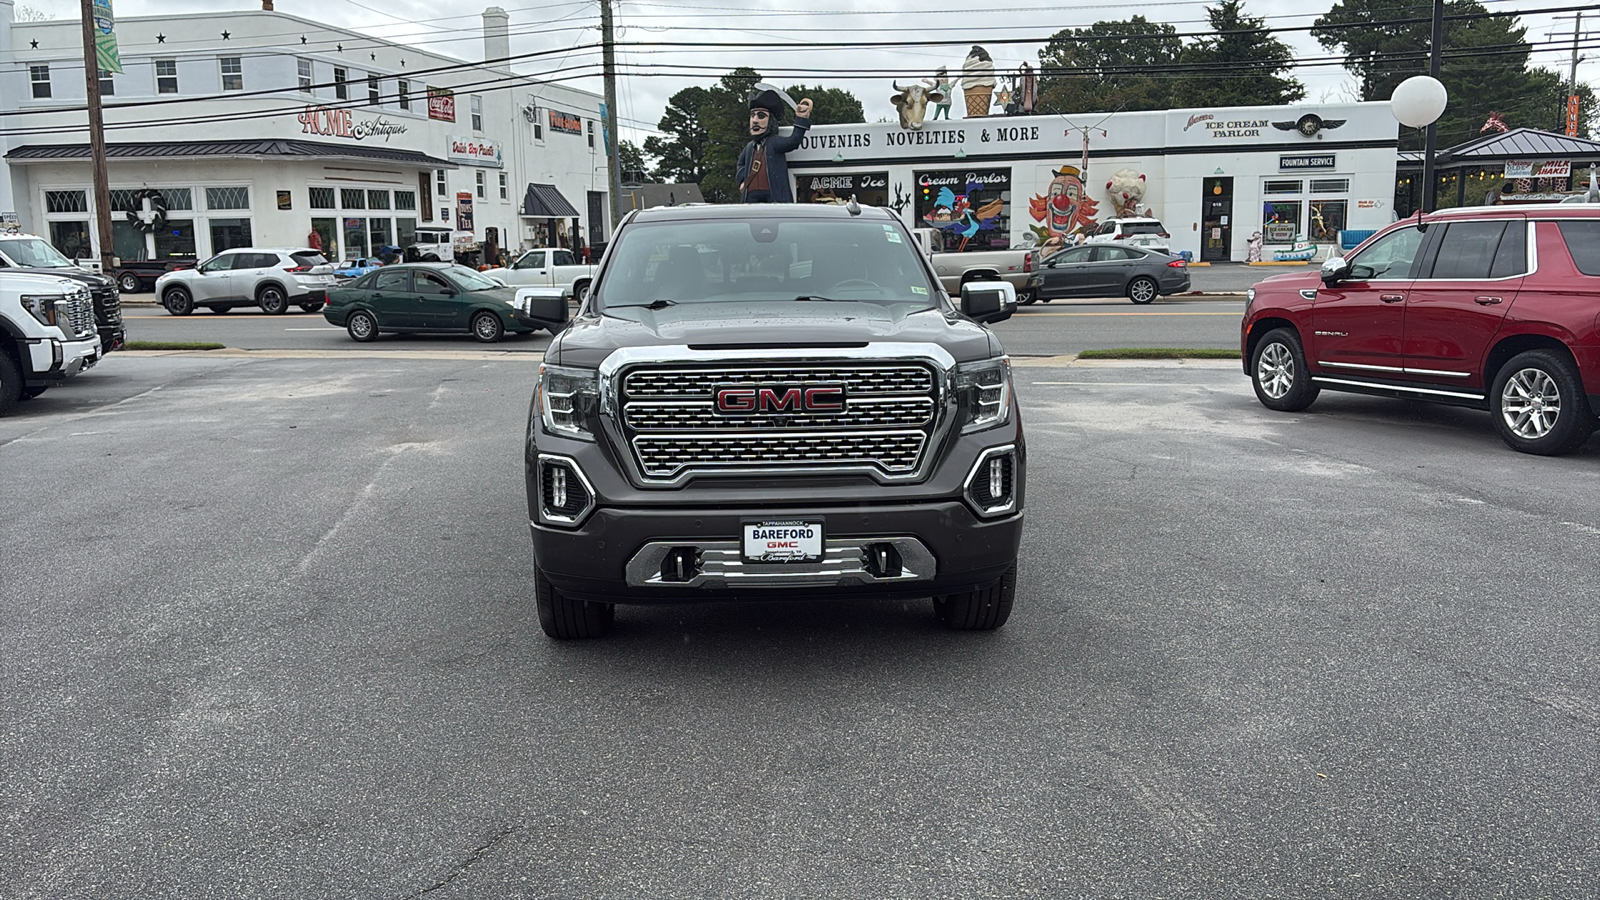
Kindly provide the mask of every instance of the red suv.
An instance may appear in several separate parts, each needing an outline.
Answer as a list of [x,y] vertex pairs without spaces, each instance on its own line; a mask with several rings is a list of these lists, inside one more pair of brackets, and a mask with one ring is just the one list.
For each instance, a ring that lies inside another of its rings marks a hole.
[[1346,258],[1330,258],[1319,273],[1301,272],[1266,279],[1251,289],[1240,338],[1244,365],[1261,403],[1275,410],[1294,411],[1309,407],[1323,388],[1445,403],[1489,410],[1504,441],[1517,451],[1547,455],[1565,454],[1582,446],[1594,430],[1600,403],[1600,204],[1455,209],[1395,223],[1362,243]]

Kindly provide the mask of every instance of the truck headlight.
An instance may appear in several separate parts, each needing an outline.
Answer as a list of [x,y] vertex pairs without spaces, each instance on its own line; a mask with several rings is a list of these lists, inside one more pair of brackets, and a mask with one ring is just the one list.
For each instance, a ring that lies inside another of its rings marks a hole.
[[955,384],[963,411],[962,432],[968,433],[1002,425],[1009,420],[1009,396],[1011,384],[1011,368],[1008,356],[959,365],[956,371]]
[[68,299],[62,295],[22,295],[20,299],[23,306],[42,324],[48,326],[56,326],[58,321],[57,303],[64,304]]
[[591,416],[595,413],[598,401],[598,373],[594,370],[542,364],[539,378],[537,403],[545,429],[557,435],[586,440],[595,440],[588,424]]

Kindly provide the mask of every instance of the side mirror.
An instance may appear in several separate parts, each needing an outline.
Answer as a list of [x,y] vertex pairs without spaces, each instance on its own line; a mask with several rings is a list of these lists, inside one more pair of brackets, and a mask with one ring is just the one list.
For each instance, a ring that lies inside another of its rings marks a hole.
[[1331,257],[1321,267],[1321,280],[1330,287],[1349,276],[1351,268],[1349,263],[1341,257]]
[[528,315],[541,321],[559,324],[568,321],[568,304],[562,288],[540,286],[519,288],[515,296],[515,306]]
[[1053,259],[1045,263],[1045,268],[1057,268],[1058,262]]
[[1017,303],[1014,285],[1003,281],[973,281],[961,286],[961,312],[977,322],[990,323],[1007,320],[1015,310]]

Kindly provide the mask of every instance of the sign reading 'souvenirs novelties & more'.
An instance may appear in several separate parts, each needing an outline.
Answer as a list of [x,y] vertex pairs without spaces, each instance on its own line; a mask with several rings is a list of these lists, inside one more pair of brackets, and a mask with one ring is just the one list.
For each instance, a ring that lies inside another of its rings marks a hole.
[[797,201],[803,203],[838,204],[848,203],[852,196],[862,205],[889,206],[888,173],[884,172],[850,173],[830,172],[797,176]]
[[469,192],[457,192],[456,197],[457,202],[456,225],[456,231],[472,232],[474,228],[473,207],[473,194]]
[[947,250],[1007,249],[1010,245],[1011,170],[1007,168],[973,168],[923,171],[914,171],[915,227],[936,229],[943,233],[943,246]]
[[453,162],[482,167],[503,168],[503,160],[500,142],[480,138],[464,136],[450,136],[448,159]]
[[456,122],[455,107],[455,100],[453,91],[447,89],[428,87],[428,114],[430,119],[451,122]]
[[583,134],[583,123],[581,117],[576,114],[553,109],[547,109],[549,128],[554,131],[579,135]]

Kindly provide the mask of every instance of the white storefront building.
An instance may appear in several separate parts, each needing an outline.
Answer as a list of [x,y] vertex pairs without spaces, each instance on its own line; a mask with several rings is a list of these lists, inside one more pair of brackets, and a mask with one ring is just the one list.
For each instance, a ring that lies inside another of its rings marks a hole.
[[903,130],[897,122],[815,126],[788,159],[799,202],[839,202],[854,194],[860,202],[893,207],[914,227],[943,227],[969,249],[1015,247],[1052,240],[1117,215],[1108,181],[1144,195],[1138,203],[1167,227],[1174,252],[1189,251],[1195,260],[1245,260],[1251,235],[1261,231],[1267,252],[1307,239],[1328,248],[1342,230],[1375,229],[1392,221],[1399,127],[1386,102],[1178,110],[1071,116],[1019,116],[927,121],[920,130]]
[[[518,77],[507,68],[509,15],[494,7],[483,13],[483,63],[470,63],[426,49],[433,41],[404,45],[269,10],[121,18],[115,23],[124,73],[102,73],[115,255],[127,260],[206,256],[233,246],[304,246],[315,229],[328,256],[351,258],[410,243],[418,228],[451,231],[458,249],[516,249],[541,244],[603,241],[607,232],[606,165],[598,95]],[[49,239],[71,257],[98,255],[79,22],[16,22],[12,0],[0,0],[0,216]]]

